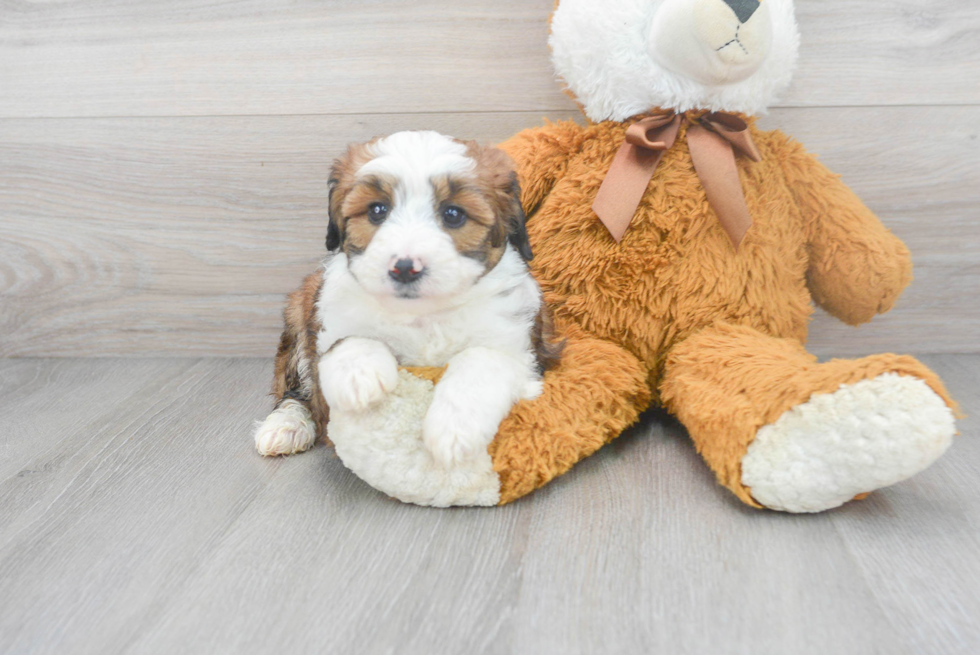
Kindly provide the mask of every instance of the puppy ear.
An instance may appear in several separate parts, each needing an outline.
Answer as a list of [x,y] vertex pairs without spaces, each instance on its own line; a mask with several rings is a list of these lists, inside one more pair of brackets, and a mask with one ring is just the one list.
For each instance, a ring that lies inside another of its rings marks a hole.
[[534,258],[526,229],[526,219],[521,200],[521,191],[516,173],[511,173],[511,178],[508,190],[509,201],[508,230],[508,240],[527,262]]
[[525,260],[531,260],[533,255],[525,225],[526,218],[521,201],[521,190],[513,162],[503,150],[490,146],[481,146],[475,141],[461,142],[467,146],[469,156],[476,161],[479,175],[495,208],[497,221],[492,230],[490,245],[495,248],[503,246],[505,234],[507,240]]
[[329,192],[328,201],[329,213],[328,226],[326,238],[326,247],[328,251],[337,251],[343,244],[343,230],[340,224],[341,219],[340,214],[340,202],[335,202],[335,195],[338,180],[332,177],[329,182]]
[[354,144],[349,146],[344,154],[333,161],[329,178],[329,216],[328,229],[326,237],[326,246],[328,250],[335,251],[343,247],[345,239],[345,218],[342,211],[343,203],[355,180],[357,170],[372,158],[370,147],[377,139],[365,144]]

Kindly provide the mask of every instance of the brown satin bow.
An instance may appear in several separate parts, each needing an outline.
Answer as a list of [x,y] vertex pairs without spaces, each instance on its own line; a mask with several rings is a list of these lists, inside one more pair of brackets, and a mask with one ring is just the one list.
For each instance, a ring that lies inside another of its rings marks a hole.
[[692,122],[687,132],[687,140],[695,170],[705,190],[707,198],[719,221],[737,250],[752,221],[745,200],[735,161],[735,149],[757,162],[762,160],[744,120],[735,115],[718,112],[694,118],[671,111],[642,119],[629,127],[623,144],[618,151],[593,203],[593,209],[616,241],[620,241],[628,228],[655,170],[666,151],[673,146],[685,117]]

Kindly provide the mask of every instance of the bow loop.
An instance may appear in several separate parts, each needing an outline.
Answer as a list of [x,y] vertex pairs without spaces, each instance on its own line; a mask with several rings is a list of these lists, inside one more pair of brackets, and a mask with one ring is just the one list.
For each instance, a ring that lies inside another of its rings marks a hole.
[[635,123],[628,128],[625,136],[626,142],[638,148],[644,148],[649,150],[664,151],[669,149],[674,145],[680,129],[682,116],[671,112],[665,114],[648,117]]

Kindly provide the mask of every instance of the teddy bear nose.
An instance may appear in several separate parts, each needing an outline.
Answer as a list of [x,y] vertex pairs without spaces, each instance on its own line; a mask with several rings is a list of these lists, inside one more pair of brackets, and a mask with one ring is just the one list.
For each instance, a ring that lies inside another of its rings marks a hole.
[[746,23],[759,7],[761,3],[757,0],[723,0],[733,11],[741,23]]

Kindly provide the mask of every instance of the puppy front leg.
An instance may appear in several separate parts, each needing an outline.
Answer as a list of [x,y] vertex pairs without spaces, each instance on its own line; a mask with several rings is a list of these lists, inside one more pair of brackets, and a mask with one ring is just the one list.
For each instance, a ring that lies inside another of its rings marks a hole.
[[340,341],[321,357],[318,369],[320,387],[327,405],[346,411],[360,412],[382,399],[398,385],[397,361],[387,346],[378,341],[371,339],[350,337]]
[[475,347],[463,351],[450,360],[446,372],[436,387],[434,397],[424,420],[423,431],[424,443],[437,462],[447,469],[485,450],[494,437],[501,422],[519,399],[533,399],[541,393],[542,383],[535,369],[532,355],[519,359],[489,348]]

